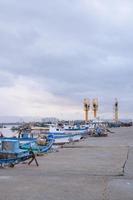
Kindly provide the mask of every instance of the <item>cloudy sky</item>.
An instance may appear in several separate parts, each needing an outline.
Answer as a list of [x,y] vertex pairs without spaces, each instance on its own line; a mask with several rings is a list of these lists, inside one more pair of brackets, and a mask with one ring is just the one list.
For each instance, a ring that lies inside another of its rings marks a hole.
[[120,118],[129,118],[133,117],[133,23],[133,0],[37,0],[24,0],[20,1],[16,0],[0,0],[0,95],[0,116],[36,116],[49,117],[51,116],[66,119],[83,119],[83,107],[82,102],[85,97],[92,99],[98,96],[99,102],[99,116],[106,118],[113,118],[113,107],[114,99],[117,97],[119,101],[120,111]]

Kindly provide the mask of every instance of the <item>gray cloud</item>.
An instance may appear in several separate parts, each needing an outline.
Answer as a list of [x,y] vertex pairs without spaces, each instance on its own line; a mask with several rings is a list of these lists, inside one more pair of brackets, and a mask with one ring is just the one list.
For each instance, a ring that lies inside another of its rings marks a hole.
[[[132,104],[131,100],[133,97],[132,93],[133,83],[132,78],[133,74],[133,70],[132,66],[133,62],[132,54],[133,50],[133,42],[132,37],[133,29],[132,25],[133,13],[132,15],[133,2],[129,0],[125,1],[100,1],[74,0],[70,1],[66,0],[45,1],[41,0],[37,1],[33,0],[19,2],[16,0],[2,0],[0,4],[0,69],[2,73],[9,74],[7,83],[4,78],[0,78],[0,87],[14,85],[13,78],[26,77],[31,79],[38,83],[42,89],[46,90],[58,97],[66,98],[80,105],[84,97],[99,97],[102,103],[107,105],[112,104],[113,100],[116,96],[120,99],[123,111],[130,111]],[[107,112],[106,107],[103,107],[104,112]]]

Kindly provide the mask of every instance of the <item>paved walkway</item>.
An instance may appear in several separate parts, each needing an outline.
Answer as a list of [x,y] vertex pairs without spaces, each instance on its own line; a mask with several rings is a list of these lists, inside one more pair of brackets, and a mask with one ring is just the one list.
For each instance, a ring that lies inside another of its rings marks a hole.
[[34,163],[30,166],[24,165],[25,164],[18,165],[13,168],[0,169],[0,200],[38,200],[133,200],[133,127],[129,128],[124,128],[112,129],[115,133],[110,133],[108,137],[94,138],[90,137],[85,140],[75,144],[66,146],[55,153],[51,153],[42,157],[38,157],[39,167],[36,167]]

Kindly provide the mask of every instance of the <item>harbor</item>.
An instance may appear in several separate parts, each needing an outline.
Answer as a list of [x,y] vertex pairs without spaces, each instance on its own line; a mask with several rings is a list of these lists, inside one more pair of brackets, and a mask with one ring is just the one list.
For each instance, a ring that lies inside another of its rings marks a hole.
[[33,163],[29,166],[26,164],[20,164],[15,166],[15,168],[4,168],[0,170],[0,186],[1,200],[10,199],[11,200],[15,199],[19,200],[26,199],[36,199],[40,200],[44,199],[51,200],[57,199],[61,200],[65,199],[86,200],[98,200],[103,199],[108,200],[126,200],[124,199],[132,200],[133,180],[133,158],[132,154],[133,138],[133,127],[123,128],[112,128],[111,131],[107,137],[90,137],[81,141],[71,144],[66,144],[56,152],[52,152],[43,156],[37,158],[40,167],[36,167],[35,163]]
[[0,68],[0,92],[1,96],[0,105],[0,200],[133,200],[133,91],[133,60],[132,56],[133,48],[132,42],[133,38],[132,29],[133,1],[128,0],[124,1],[80,0],[76,1],[64,0],[48,1],[44,0],[34,1],[25,1],[7,0],[5,1],[0,1]]
[[[19,123],[1,123],[0,136],[0,184],[1,200],[10,199],[11,200],[15,199],[20,200],[24,199],[41,200],[43,199],[52,200],[56,199],[61,200],[66,199],[81,200],[125,200],[127,196],[129,200],[132,199],[133,179],[132,175],[133,173],[132,167],[133,163],[132,149],[133,143],[133,125],[132,120],[125,120],[123,121],[119,119],[119,106],[118,101],[116,98],[113,105],[114,115],[114,119],[110,120],[103,120],[98,117],[99,104],[98,99],[92,99],[92,107],[89,99],[83,99],[83,109],[84,119],[71,121],[67,120],[43,121],[45,120]],[[93,118],[90,120],[90,110],[92,109]]]

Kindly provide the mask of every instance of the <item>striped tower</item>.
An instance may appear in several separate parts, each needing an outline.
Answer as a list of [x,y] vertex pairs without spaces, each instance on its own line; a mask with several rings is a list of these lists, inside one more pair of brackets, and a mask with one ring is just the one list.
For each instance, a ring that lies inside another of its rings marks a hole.
[[118,120],[119,116],[118,118],[119,112],[118,105],[118,101],[119,100],[115,99],[114,110],[114,118],[115,122],[118,122]]

